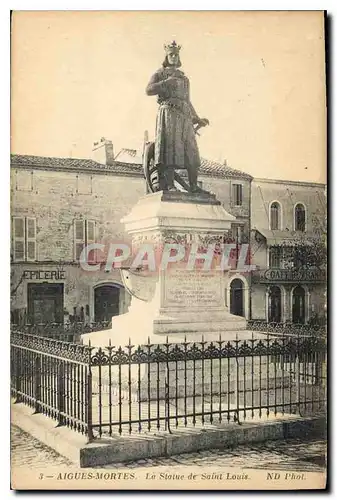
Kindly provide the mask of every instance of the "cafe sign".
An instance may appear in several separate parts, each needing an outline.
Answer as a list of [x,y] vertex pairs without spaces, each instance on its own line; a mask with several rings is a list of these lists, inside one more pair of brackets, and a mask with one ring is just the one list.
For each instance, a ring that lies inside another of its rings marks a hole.
[[321,270],[317,269],[268,269],[263,274],[261,277],[266,281],[275,282],[275,281],[290,282],[309,282],[326,281],[325,273]]
[[65,271],[53,270],[25,270],[23,273],[23,279],[27,279],[34,280],[32,279],[45,280],[64,280],[65,278]]

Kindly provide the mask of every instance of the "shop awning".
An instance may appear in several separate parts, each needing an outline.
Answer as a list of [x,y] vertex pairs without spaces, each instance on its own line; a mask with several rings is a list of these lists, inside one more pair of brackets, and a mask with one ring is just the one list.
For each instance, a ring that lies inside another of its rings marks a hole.
[[303,244],[309,244],[313,243],[309,239],[304,237],[304,235],[293,231],[283,230],[269,230],[257,228],[253,228],[256,232],[261,234],[266,240],[268,246],[285,245],[296,245],[300,243]]

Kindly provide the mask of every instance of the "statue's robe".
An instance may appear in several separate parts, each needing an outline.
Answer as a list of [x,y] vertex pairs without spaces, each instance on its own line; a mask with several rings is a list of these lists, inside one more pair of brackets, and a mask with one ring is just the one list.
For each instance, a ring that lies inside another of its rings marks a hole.
[[[193,124],[197,123],[199,119],[190,101],[189,81],[182,71],[172,68],[160,68],[152,77],[146,89],[147,95],[157,95],[159,107],[157,116],[156,127],[155,154],[155,164],[178,169],[188,169],[190,179],[196,183],[198,170],[200,166],[200,158],[194,130]],[[174,81],[167,81],[167,77],[172,76],[176,77]]]

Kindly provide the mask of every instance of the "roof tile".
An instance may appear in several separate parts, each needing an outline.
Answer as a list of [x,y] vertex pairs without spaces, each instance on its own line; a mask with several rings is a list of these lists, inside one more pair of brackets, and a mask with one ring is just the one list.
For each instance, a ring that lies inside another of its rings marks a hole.
[[[116,160],[113,165],[105,165],[97,162],[91,159],[71,158],[49,157],[30,155],[11,154],[11,164],[12,166],[50,168],[65,168],[83,170],[93,170],[106,171],[118,173],[141,174],[142,166],[140,163],[131,162],[123,162]],[[236,178],[253,179],[250,175],[244,172],[232,168],[214,161],[208,160],[201,158],[200,175],[208,175],[212,177],[230,178]],[[134,150],[123,150],[123,152],[127,152],[130,156],[134,156]]]

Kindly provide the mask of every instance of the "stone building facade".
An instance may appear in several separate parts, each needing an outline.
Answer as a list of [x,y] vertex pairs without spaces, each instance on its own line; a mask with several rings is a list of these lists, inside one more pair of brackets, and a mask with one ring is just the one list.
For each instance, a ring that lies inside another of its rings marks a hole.
[[324,317],[326,300],[326,282],[324,256],[324,240],[326,236],[326,193],[325,186],[321,184],[280,180],[254,179],[251,185],[251,239],[252,259],[257,268],[251,275],[251,304],[252,318],[265,320],[269,322],[283,322],[306,323]]
[[[99,271],[91,272],[83,270],[79,263],[79,256],[84,245],[95,242],[105,243],[128,243],[121,220],[145,192],[145,185],[140,158],[136,151],[124,149],[114,157],[112,141],[102,140],[94,144],[93,159],[55,158],[24,155],[11,155],[11,234],[11,316],[14,323],[36,323],[55,322],[60,323],[76,321],[91,322],[100,322],[127,311],[131,299],[123,286],[120,270],[116,269],[106,272],[103,264]],[[249,242],[250,228],[250,187],[252,179],[248,174],[234,169],[224,164],[203,160],[199,178],[204,188],[215,193],[227,211],[237,217],[231,233],[225,237],[237,242]],[[231,283],[239,276],[235,269],[228,277],[226,300],[235,308],[236,293]],[[236,313],[249,317],[248,283],[245,287],[246,300],[239,299],[239,305]]]

